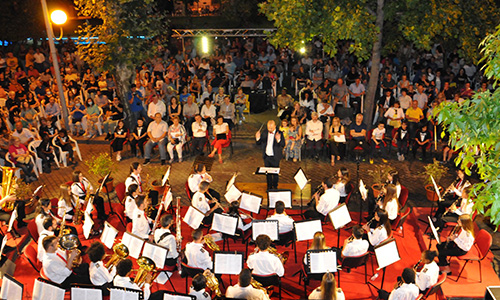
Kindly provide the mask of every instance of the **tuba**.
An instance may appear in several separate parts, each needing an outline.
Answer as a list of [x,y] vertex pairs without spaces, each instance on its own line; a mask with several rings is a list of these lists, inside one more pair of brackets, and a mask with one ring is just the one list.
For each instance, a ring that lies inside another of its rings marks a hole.
[[149,273],[152,277],[152,282],[158,273],[155,271],[156,267],[156,266],[153,260],[147,257],[143,256],[142,256],[137,259],[137,263],[139,267],[139,269],[135,278],[134,283],[135,283],[141,288],[143,287],[146,282],[146,279]]
[[284,253],[278,253],[276,249],[277,248],[269,247],[268,247],[267,251],[272,254],[278,257],[281,261],[283,265],[287,262],[289,256],[289,252],[287,251],[282,252]]
[[[18,168],[10,167],[6,167],[2,166],[2,185],[1,183],[2,188],[1,197],[3,198],[10,195],[14,193],[14,186],[16,183],[17,178],[13,176],[15,175],[14,174],[17,169]],[[6,201],[8,202],[4,202],[2,209],[6,212],[10,212],[14,210],[14,201]]]
[[205,276],[207,283],[207,287],[215,293],[217,297],[220,297],[222,295],[221,291],[219,287],[219,283],[217,279],[213,273],[209,270],[208,269],[204,271],[203,274]]
[[73,262],[74,267],[79,265],[80,264],[81,256],[81,251],[77,248],[80,244],[80,242],[77,235],[73,234],[69,233],[71,234],[66,234],[59,238],[59,246],[62,250],[69,251],[74,251],[76,250],[78,254],[75,258]]
[[109,270],[117,265],[120,260],[127,258],[129,254],[129,250],[127,246],[126,245],[122,243],[118,243],[113,246],[113,251],[114,253],[106,264],[106,268]]
[[213,251],[220,251],[220,247],[218,246],[214,240],[213,236],[209,234],[208,234],[203,237],[204,241],[208,248],[212,250]]
[[266,296],[268,294],[268,290],[264,287],[263,286],[260,282],[256,281],[253,277],[250,284],[253,288],[258,289],[259,289],[265,292]]

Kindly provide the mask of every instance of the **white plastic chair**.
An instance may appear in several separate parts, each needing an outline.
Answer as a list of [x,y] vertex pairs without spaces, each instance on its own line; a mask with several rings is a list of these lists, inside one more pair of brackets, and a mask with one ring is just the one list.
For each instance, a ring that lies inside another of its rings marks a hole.
[[[42,166],[43,161],[39,156],[38,158],[37,149],[43,140],[33,140],[28,146],[28,150],[33,153],[32,154],[36,163],[36,167],[38,168],[40,174],[44,173],[43,172],[43,164]],[[54,160],[58,168],[60,168],[60,165],[59,160],[57,157],[57,155],[55,155],[55,159]]]
[[[30,158],[31,162],[34,166],[33,170],[37,178],[39,177],[39,173],[36,165],[32,155],[30,155]],[[10,153],[7,153],[5,159],[6,157],[6,161],[9,162],[12,167],[16,167],[10,156]],[[15,176],[20,179],[21,179],[21,175],[20,173],[21,169],[20,168],[16,168],[18,169],[15,172]]]
[[[67,167],[67,163],[68,151],[63,151],[61,147],[56,143],[57,136],[52,139],[52,144],[57,150],[59,154],[59,159],[60,163],[62,163],[64,167]],[[73,149],[73,150],[77,155],[80,161],[82,161],[82,158],[80,150],[77,141],[75,140],[70,136],[68,136],[70,142],[74,144]]]

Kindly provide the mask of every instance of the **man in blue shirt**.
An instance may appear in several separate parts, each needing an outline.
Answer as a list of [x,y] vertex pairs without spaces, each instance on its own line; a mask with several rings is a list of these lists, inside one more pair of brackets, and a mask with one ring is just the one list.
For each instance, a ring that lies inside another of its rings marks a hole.
[[363,157],[367,154],[369,149],[368,144],[366,139],[367,127],[363,122],[363,115],[359,113],[356,116],[355,122],[351,124],[350,129],[350,134],[351,138],[348,143],[348,153],[352,155],[353,151],[355,147],[359,146],[363,148]]
[[128,93],[127,98],[129,102],[130,105],[130,109],[132,113],[133,123],[134,124],[136,123],[138,118],[141,117],[145,120],[148,120],[148,118],[142,102],[143,97],[141,93],[142,92],[137,91],[137,88],[135,84],[131,84],[131,92]]

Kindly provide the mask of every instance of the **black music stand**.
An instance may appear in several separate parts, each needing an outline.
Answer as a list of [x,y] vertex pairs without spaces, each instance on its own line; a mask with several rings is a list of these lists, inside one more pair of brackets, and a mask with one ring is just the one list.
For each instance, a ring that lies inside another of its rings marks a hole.
[[[126,225],[120,215],[114,211],[113,207],[112,207],[108,188],[105,189],[108,201],[109,207],[109,214],[112,215],[116,215],[120,221],[123,226],[126,227]],[[111,172],[109,172],[104,178],[102,181],[100,186],[96,192],[95,195],[98,195],[101,190],[106,183],[108,179],[110,176]]]
[[[382,277],[381,285],[380,289],[383,289],[384,281],[385,279],[386,267],[400,260],[399,250],[398,250],[396,242],[394,238],[391,238],[378,245],[374,247],[375,256],[376,256],[379,266],[378,270],[382,269],[383,274]],[[373,283],[369,282],[367,283],[372,286],[377,289],[378,289]]]

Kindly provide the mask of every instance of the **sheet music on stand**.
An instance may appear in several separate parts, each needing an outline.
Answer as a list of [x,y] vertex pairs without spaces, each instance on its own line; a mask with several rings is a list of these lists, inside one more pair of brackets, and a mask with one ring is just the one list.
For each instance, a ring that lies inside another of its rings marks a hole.
[[285,203],[285,208],[292,208],[292,191],[290,190],[284,189],[281,189],[277,190],[270,190],[267,192],[268,196],[268,209],[274,209],[277,201],[281,201]]
[[122,237],[122,241],[121,241],[124,245],[128,247],[129,251],[129,256],[138,259],[140,255],[142,249],[145,242],[143,239],[129,232],[124,232],[124,233]]
[[438,244],[441,244],[440,238],[436,227],[434,225],[430,216],[428,216],[429,225],[430,227],[435,240],[436,240]]
[[235,185],[231,185],[227,190],[224,196],[229,203],[231,203],[238,200],[241,197],[242,193]]
[[211,230],[217,231],[225,234],[233,236],[236,234],[236,230],[238,225],[238,217],[225,214],[214,213],[213,218]]
[[148,257],[149,258],[153,260],[155,264],[157,269],[164,269],[165,259],[169,251],[169,249],[165,247],[149,242],[145,242],[142,252],[142,256]]
[[131,289],[127,288],[111,287],[110,290],[110,300],[144,300],[144,298],[143,291],[139,290]]
[[234,185],[236,178],[238,174],[236,171],[228,182],[226,187],[226,191],[227,191]]
[[430,177],[437,195],[438,195],[438,198],[439,202],[443,201],[442,196],[441,198],[440,190],[434,179],[432,175]]
[[103,295],[102,296],[102,291],[100,288],[94,287],[96,288],[75,287],[71,287],[71,300],[95,300],[102,299]]
[[173,292],[164,290],[165,291],[161,291],[164,293],[163,296],[163,300],[195,300],[197,299],[196,296],[186,294],[178,293]]
[[[166,211],[171,204],[173,199],[173,195],[171,191],[171,189],[170,188],[164,198],[163,209],[164,210]],[[157,212],[160,213],[162,212]]]
[[240,209],[243,209],[253,213],[259,214],[261,205],[263,198],[261,196],[253,194],[247,192],[243,192],[241,196],[240,203]]
[[118,230],[110,224],[107,220],[104,224],[104,228],[100,239],[103,244],[109,249],[111,249],[112,248],[116,237],[118,233]]
[[7,236],[6,234],[3,238],[1,244],[2,242],[0,249],[0,258],[1,256],[3,253],[3,252],[8,240]]
[[325,249],[323,250],[307,250],[306,253],[308,273],[311,274],[320,274],[329,272],[333,273],[337,271],[337,252],[333,249]]
[[400,260],[400,255],[397,246],[395,238],[391,238],[386,241],[374,247],[375,254],[379,268],[378,269],[384,268]]
[[205,216],[201,211],[192,206],[190,206],[187,211],[183,219],[184,222],[188,224],[191,228],[196,229],[198,229],[202,222]]
[[278,220],[253,220],[252,223],[252,240],[256,240],[257,236],[258,236],[262,234],[269,236],[272,241],[275,241],[279,239],[279,224]]
[[294,226],[296,234],[296,241],[302,241],[311,240],[314,238],[314,234],[317,232],[322,232],[322,227],[321,220],[308,220],[304,221],[298,221],[294,223]]
[[94,223],[90,214],[85,211],[84,216],[84,223],[82,227],[85,239],[89,239]]
[[309,181],[309,179],[307,178],[305,173],[302,168],[299,168],[296,172],[294,176],[294,179],[298,186],[299,186],[300,190],[303,190],[306,186]]
[[347,224],[351,222],[351,217],[348,209],[346,204],[344,203],[339,205],[335,208],[328,214],[335,230],[337,230],[343,227]]
[[165,186],[169,178],[169,177],[171,170],[171,166],[168,166],[167,170],[162,179],[162,186]]
[[363,179],[360,179],[359,186],[359,190],[363,200],[366,200],[368,196],[368,191],[365,186],[363,181],[361,180]]
[[35,300],[64,300],[65,294],[65,290],[48,281],[41,278],[37,278],[34,283],[32,299]]
[[243,268],[244,262],[244,252],[225,252],[215,251],[214,254],[214,274],[231,275],[239,275],[239,274]]
[[4,274],[2,281],[2,283],[0,293],[0,299],[17,300],[22,300],[23,298],[24,285],[15,279],[15,278],[8,274]]
[[11,231],[13,227],[14,222],[17,218],[18,216],[17,209],[14,209],[11,214],[11,218],[10,216],[7,232],[11,232]]
[[255,174],[261,175],[274,174],[279,175],[280,171],[280,168],[278,167],[258,167],[256,171],[255,170]]

